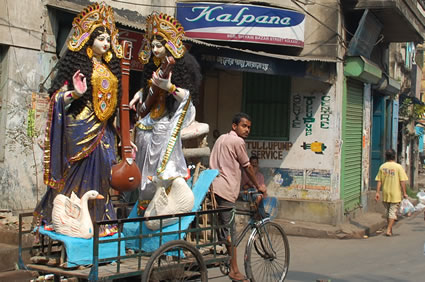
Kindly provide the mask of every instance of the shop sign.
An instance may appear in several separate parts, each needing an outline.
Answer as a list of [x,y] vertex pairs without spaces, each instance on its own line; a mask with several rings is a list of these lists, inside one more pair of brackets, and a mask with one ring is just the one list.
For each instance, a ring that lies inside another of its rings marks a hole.
[[223,41],[244,42],[279,45],[298,47],[304,47],[304,33],[305,15],[295,11],[277,8],[256,5],[221,3],[207,3],[203,2],[195,3],[177,3],[177,18],[183,26],[185,30],[185,35],[192,38]]
[[260,73],[276,75],[288,75],[302,77],[305,75],[306,67],[306,62],[287,60],[282,60],[270,57],[260,56],[253,54],[240,52],[234,50],[220,49],[218,52],[211,48],[204,48],[197,46],[197,48],[192,48],[191,53],[196,57],[203,67],[214,67],[220,69],[239,71]]

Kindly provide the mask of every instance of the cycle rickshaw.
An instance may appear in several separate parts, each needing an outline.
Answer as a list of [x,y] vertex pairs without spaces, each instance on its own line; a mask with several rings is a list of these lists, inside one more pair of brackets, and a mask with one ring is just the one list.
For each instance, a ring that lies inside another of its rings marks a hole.
[[[287,274],[289,263],[289,243],[283,228],[268,217],[259,217],[255,209],[240,211],[229,209],[213,209],[209,207],[200,210],[212,181],[219,172],[215,170],[204,170],[192,189],[195,195],[195,207],[190,213],[151,217],[140,217],[98,222],[94,223],[94,235],[93,239],[65,238],[61,235],[48,233],[52,231],[39,230],[39,243],[29,247],[22,246],[22,238],[35,230],[23,230],[24,217],[31,217],[32,213],[20,214],[19,251],[20,258],[19,268],[54,274],[55,281],[61,281],[61,277],[75,277],[83,281],[107,281],[123,279],[130,277],[140,277],[142,281],[208,281],[208,269],[219,267],[223,274],[228,275],[230,256],[222,249],[225,242],[217,240],[217,229],[223,226],[218,223],[218,216],[220,212],[231,210],[235,213],[249,216],[249,221],[232,243],[237,246],[243,241],[245,235],[249,233],[244,256],[244,264],[247,277],[252,281],[283,281]],[[117,225],[120,231],[113,236],[99,238],[99,228],[103,225]],[[45,264],[33,262],[25,264],[22,258],[25,252],[30,252],[33,256],[46,258]],[[143,222],[148,220],[159,220],[161,228],[156,231],[148,230]],[[162,220],[175,218],[174,224],[162,228]]]

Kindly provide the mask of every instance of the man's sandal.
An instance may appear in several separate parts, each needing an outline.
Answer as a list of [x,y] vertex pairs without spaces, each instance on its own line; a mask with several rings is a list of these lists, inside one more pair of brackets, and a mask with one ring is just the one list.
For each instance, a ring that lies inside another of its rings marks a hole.
[[229,278],[230,278],[232,282],[249,282],[250,280],[246,277],[244,275],[244,277],[240,279],[236,279],[229,276]]

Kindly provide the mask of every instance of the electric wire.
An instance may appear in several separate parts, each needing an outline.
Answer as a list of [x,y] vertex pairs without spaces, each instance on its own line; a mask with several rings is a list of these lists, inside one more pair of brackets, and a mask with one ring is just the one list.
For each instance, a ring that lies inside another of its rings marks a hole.
[[[332,32],[336,35],[342,44],[342,46],[346,49],[348,48],[348,44],[344,38],[336,31],[331,27],[329,26],[307,10],[298,3],[300,1],[298,0],[290,0],[301,9],[308,15],[320,24]],[[340,5],[340,3],[337,4]]]

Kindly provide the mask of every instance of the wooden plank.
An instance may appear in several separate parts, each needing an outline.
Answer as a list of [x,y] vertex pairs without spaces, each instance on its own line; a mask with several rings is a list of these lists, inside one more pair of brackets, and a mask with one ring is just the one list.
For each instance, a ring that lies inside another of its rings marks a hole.
[[[119,276],[136,272],[143,271],[146,264],[149,258],[147,257],[142,257],[141,266],[140,270],[138,267],[138,258],[134,258],[126,259],[121,261],[120,270],[119,274],[117,271],[117,262],[107,264],[99,266],[98,271],[98,278],[107,278],[113,276]],[[76,269],[66,269],[64,268],[46,265],[32,264],[28,264],[27,267],[31,269],[39,271],[45,273],[52,273],[70,277],[88,278],[91,270],[91,267]]]
[[[98,271],[99,275],[98,276],[99,279],[105,279],[118,276],[123,277],[137,275],[138,272],[143,272],[149,258],[147,257],[142,257],[141,268],[138,268],[138,259],[134,258],[126,259],[121,262],[119,274],[117,271],[117,263],[111,263],[99,266]],[[89,276],[91,269],[91,267],[82,268],[78,269],[67,269],[59,267],[46,265],[34,264],[28,264],[27,266],[29,269],[39,271],[43,273],[51,273],[63,276],[70,277],[75,277],[87,279]],[[227,255],[218,255],[208,254],[203,256],[204,261],[209,261],[213,260],[222,261],[227,261],[231,258]],[[181,263],[189,263],[189,259],[184,259]],[[218,265],[214,266],[209,267],[218,267]]]

